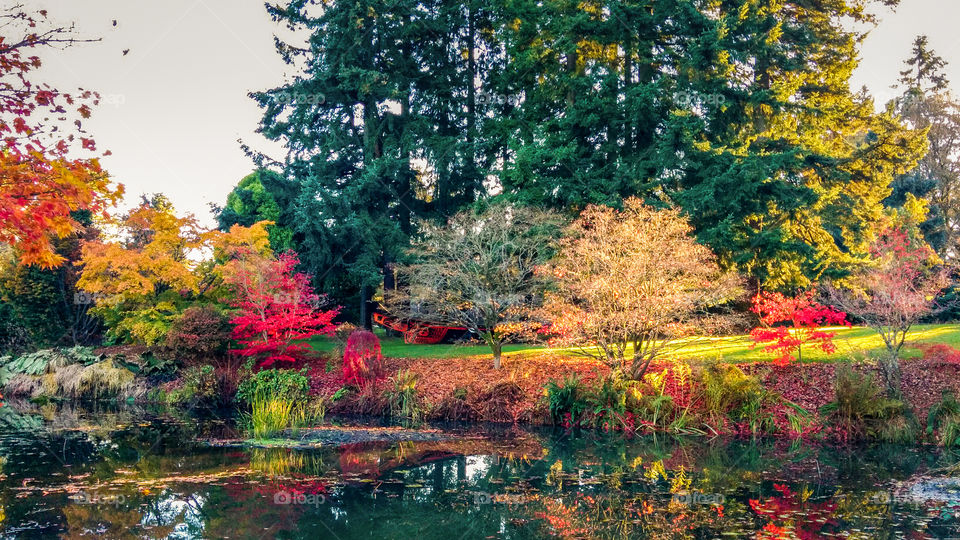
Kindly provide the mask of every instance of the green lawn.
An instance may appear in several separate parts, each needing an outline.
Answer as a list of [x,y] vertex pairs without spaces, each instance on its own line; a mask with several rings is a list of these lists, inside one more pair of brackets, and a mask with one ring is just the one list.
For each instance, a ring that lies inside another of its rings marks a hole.
[[[381,351],[383,356],[393,358],[450,358],[492,354],[488,346],[484,345],[462,344],[448,344],[426,345],[408,344],[404,343],[402,338],[396,337],[385,337],[383,332],[379,330],[375,331],[381,339]],[[503,353],[522,353],[543,350],[543,346],[533,345],[518,345],[504,345]],[[329,338],[315,338],[308,341],[315,350],[322,352],[329,352],[334,348],[334,344]]]
[[[751,350],[752,339],[746,335],[725,337],[691,339],[676,352],[677,356],[692,359],[714,359],[719,357],[726,361],[741,363],[770,360],[773,355],[763,352],[761,346]],[[875,332],[867,328],[860,327],[848,328],[843,327],[832,329],[838,333],[834,340],[837,350],[833,355],[828,355],[813,347],[804,348],[804,361],[826,361],[850,358],[860,358],[877,354],[883,349],[883,342]],[[490,354],[489,348],[484,345],[463,345],[455,344],[421,345],[405,344],[401,338],[385,337],[382,332],[378,332],[381,338],[382,353],[385,357],[402,358],[448,358]],[[939,342],[960,348],[960,324],[920,325],[910,332],[907,342]],[[548,351],[562,353],[566,349],[551,349],[536,345],[508,345],[504,347],[504,354],[521,355]],[[328,338],[315,338],[309,342],[317,351],[328,352],[335,346]],[[916,351],[907,349],[904,356],[916,356]]]
[[[721,357],[726,361],[742,363],[770,360],[772,355],[763,351],[761,345],[751,350],[752,340],[748,335],[716,338],[699,338],[679,352],[680,356],[690,358],[711,358]],[[845,358],[855,358],[879,354],[884,348],[883,342],[877,333],[868,328],[860,327],[847,328],[841,327],[828,329],[838,334],[833,340],[837,350],[831,356],[814,347],[805,347],[803,351],[804,361],[827,361]],[[951,324],[947,325],[919,325],[908,334],[907,343],[932,342],[944,343],[956,347],[960,346],[960,325]],[[908,349],[903,352],[905,357],[916,356],[919,352]]]

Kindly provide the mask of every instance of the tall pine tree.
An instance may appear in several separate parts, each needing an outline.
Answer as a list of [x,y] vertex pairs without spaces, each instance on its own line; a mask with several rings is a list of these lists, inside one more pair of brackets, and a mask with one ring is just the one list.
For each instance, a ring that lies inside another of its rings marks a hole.
[[839,276],[862,258],[892,179],[910,168],[923,153],[922,135],[906,129],[892,114],[876,114],[868,97],[855,94],[848,88],[862,34],[850,29],[873,21],[867,9],[878,2],[852,0],[827,3],[772,0],[621,2],[606,4],[560,0],[541,2],[530,0],[500,4],[498,37],[504,51],[503,72],[490,79],[494,91],[521,97],[494,112],[502,154],[499,178],[506,192],[520,201],[576,210],[589,203],[617,204],[624,196],[638,194],[657,204],[677,204],[689,215],[701,241],[711,246],[727,266],[746,272],[767,287],[793,288],[824,276]]
[[592,202],[617,206],[625,197],[639,195],[652,204],[678,206],[690,217],[699,240],[712,248],[726,266],[748,274],[764,287],[790,289],[824,277],[838,277],[862,260],[894,178],[910,171],[926,149],[922,131],[907,129],[893,111],[876,113],[869,96],[852,92],[848,84],[871,9],[896,0],[664,0],[660,1],[480,0],[365,0],[354,3],[295,0],[267,8],[277,21],[308,34],[306,45],[278,42],[278,49],[301,75],[277,88],[253,95],[265,110],[261,130],[268,138],[285,142],[288,156],[277,162],[285,180],[268,189],[290,218],[294,243],[319,288],[367,314],[367,302],[417,231],[418,219],[441,220],[480,198],[500,192],[518,202],[576,212]]
[[290,185],[274,187],[279,201],[284,201],[292,216],[293,239],[305,268],[315,276],[316,286],[329,293],[369,326],[372,295],[389,271],[385,269],[401,256],[420,218],[443,218],[476,199],[484,178],[475,155],[479,140],[473,103],[477,62],[474,56],[479,34],[481,3],[425,2],[410,0],[366,0],[352,3],[294,0],[284,5],[267,5],[274,20],[309,35],[306,45],[278,41],[277,47],[284,59],[301,73],[285,85],[252,95],[265,111],[260,131],[269,139],[285,142],[288,156],[278,164]]
[[908,193],[928,201],[930,210],[927,219],[920,226],[928,243],[945,259],[956,260],[960,251],[960,143],[960,106],[949,92],[949,81],[944,72],[947,63],[931,49],[926,36],[918,36],[913,43],[911,54],[906,60],[899,82],[902,93],[899,98],[887,105],[915,129],[923,130],[929,143],[929,150],[914,169],[896,179],[892,186],[893,192],[886,204],[893,206],[903,205]]

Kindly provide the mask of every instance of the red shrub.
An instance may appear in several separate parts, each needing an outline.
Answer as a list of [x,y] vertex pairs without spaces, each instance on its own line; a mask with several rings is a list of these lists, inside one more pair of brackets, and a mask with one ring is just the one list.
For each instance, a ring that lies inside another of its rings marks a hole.
[[362,388],[375,379],[379,374],[382,361],[380,342],[376,335],[366,330],[359,330],[352,333],[349,337],[344,351],[343,364],[344,381]]
[[784,366],[798,359],[802,362],[802,347],[806,344],[815,345],[828,354],[832,354],[836,350],[832,340],[836,333],[820,330],[821,326],[839,325],[850,326],[845,313],[828,306],[823,306],[815,301],[813,291],[808,291],[793,297],[787,297],[779,293],[761,292],[754,297],[752,311],[759,315],[764,327],[755,328],[751,333],[755,345],[763,343],[772,343],[764,347],[764,351],[777,354],[774,365]]
[[232,336],[241,347],[232,352],[257,359],[259,367],[269,367],[278,362],[288,364],[296,362],[313,350],[305,340],[318,335],[332,335],[336,328],[332,322],[338,313],[338,308],[326,311],[317,308],[322,303],[310,285],[310,275],[295,272],[300,259],[292,251],[273,259],[258,259],[250,256],[250,264],[235,266],[225,279],[234,290],[236,297],[232,303],[239,313],[230,321],[234,326]]
[[960,365],[960,351],[946,344],[938,343],[923,343],[914,345],[913,348],[920,350],[922,353],[922,361],[930,366],[928,367],[947,365]]

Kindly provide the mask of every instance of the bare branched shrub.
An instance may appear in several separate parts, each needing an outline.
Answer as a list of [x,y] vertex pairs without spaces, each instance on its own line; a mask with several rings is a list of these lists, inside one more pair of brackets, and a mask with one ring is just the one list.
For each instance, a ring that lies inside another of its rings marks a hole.
[[921,241],[913,239],[904,231],[895,228],[884,231],[872,247],[870,264],[852,276],[844,287],[828,285],[825,292],[829,301],[876,331],[885,343],[886,353],[877,359],[889,396],[899,398],[901,377],[899,361],[900,352],[910,329],[922,319],[938,310],[937,296],[950,284],[948,271],[933,264],[936,258],[932,250]]
[[411,250],[414,263],[396,267],[398,289],[387,293],[385,300],[387,310],[402,318],[452,326],[462,326],[482,337],[493,353],[495,367],[499,368],[502,346],[508,340],[540,326],[532,320],[535,310],[540,304],[550,277],[537,274],[534,270],[551,256],[554,241],[559,235],[561,220],[556,213],[503,203],[496,203],[479,212],[469,210],[456,214],[444,227],[425,225],[423,237]]

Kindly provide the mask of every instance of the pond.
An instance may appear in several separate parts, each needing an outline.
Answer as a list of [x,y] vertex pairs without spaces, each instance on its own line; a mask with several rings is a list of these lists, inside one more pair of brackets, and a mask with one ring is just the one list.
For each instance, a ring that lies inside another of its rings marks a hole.
[[[42,407],[13,403],[0,409],[0,537],[33,538],[98,536],[152,538],[435,538],[443,540],[497,538],[824,538],[960,538],[960,483],[953,481],[960,455],[940,449],[885,446],[835,448],[771,440],[719,440],[641,437],[496,426],[438,426],[444,433],[416,442],[401,440],[322,445],[316,448],[254,447],[209,442],[237,439],[242,435],[232,417],[134,408],[84,408],[50,405]],[[355,430],[360,420],[330,420]],[[368,432],[381,428],[367,422]]]

